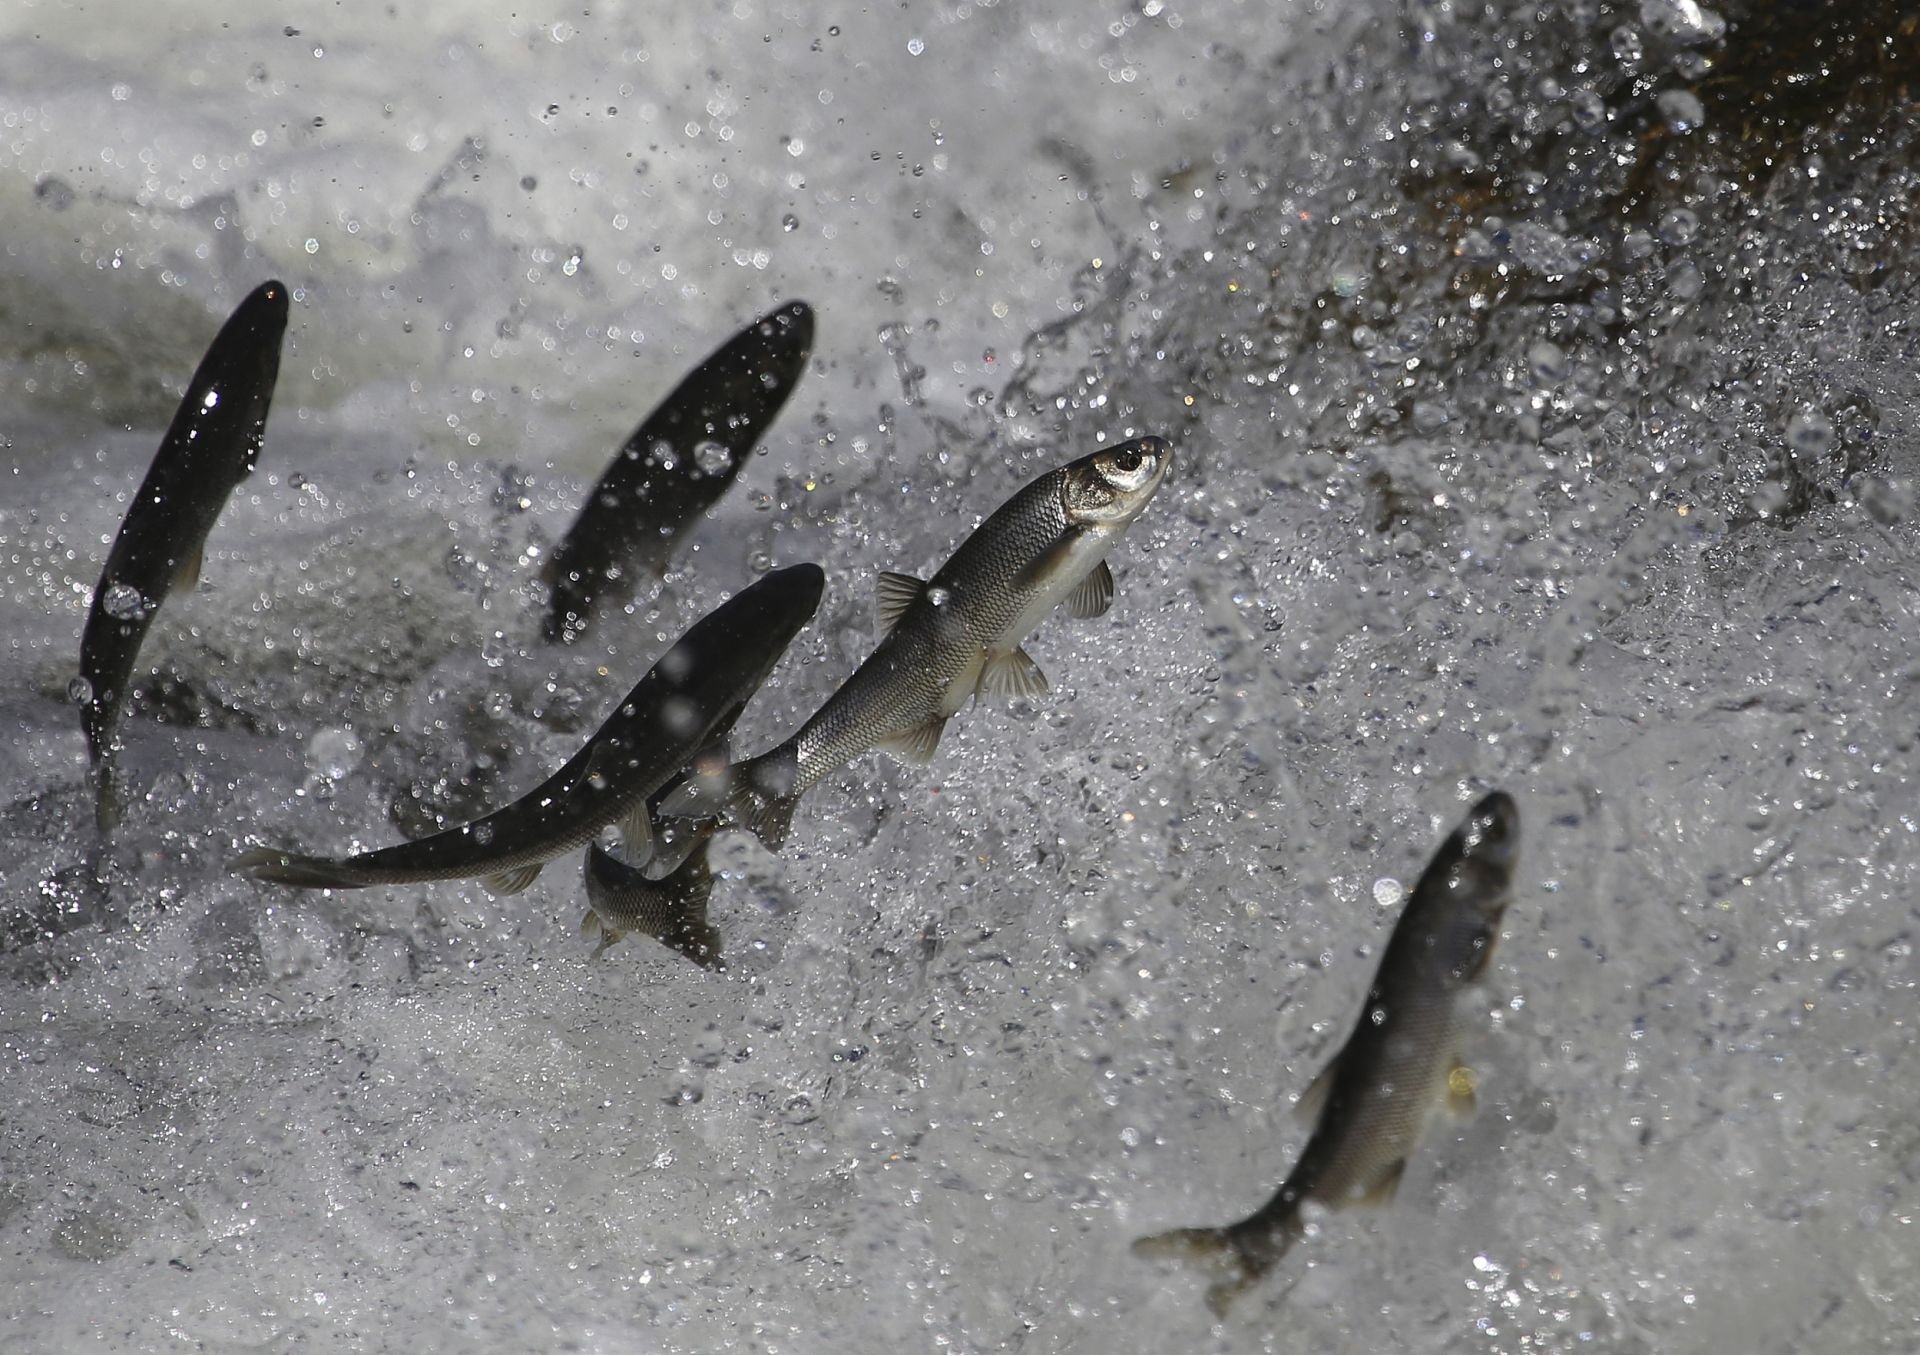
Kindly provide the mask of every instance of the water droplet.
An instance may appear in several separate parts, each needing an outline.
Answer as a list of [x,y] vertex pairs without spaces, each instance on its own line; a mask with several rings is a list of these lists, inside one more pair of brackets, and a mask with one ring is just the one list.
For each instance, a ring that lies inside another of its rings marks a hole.
[[733,451],[723,443],[712,440],[701,440],[693,450],[693,458],[700,471],[709,476],[718,476],[724,474],[734,465]]
[[317,731],[309,740],[307,758],[309,770],[316,776],[336,780],[345,776],[360,764],[363,751],[363,744],[352,731],[344,728],[330,728]]
[[1698,235],[1699,221],[1697,214],[1687,208],[1679,208],[1663,214],[1658,224],[1657,231],[1661,240],[1670,245],[1681,246],[1689,243]]
[[1640,19],[1648,32],[1658,37],[1689,45],[1711,43],[1719,40],[1726,32],[1726,21],[1715,11],[1703,8],[1694,0],[1640,0]]
[[918,56],[924,53],[926,47],[924,40],[918,37],[913,37],[907,43],[907,52],[913,56]]
[[935,607],[941,607],[946,605],[952,600],[952,594],[947,588],[939,586],[931,586],[927,591],[925,596],[929,604]]
[[1644,54],[1644,45],[1640,33],[1629,25],[1621,25],[1614,29],[1610,36],[1610,46],[1617,59],[1624,64],[1632,65],[1640,62]]
[[83,705],[93,701],[94,691],[91,682],[83,676],[76,676],[69,681],[66,690],[68,702],[77,705]]
[[1667,283],[1670,296],[1676,301],[1683,303],[1690,302],[1699,296],[1706,283],[1699,266],[1691,259],[1684,258],[1676,261],[1668,271]]
[[1372,894],[1377,904],[1383,907],[1388,907],[1398,901],[1401,895],[1401,884],[1396,878],[1385,877],[1375,880],[1372,886]]
[[154,606],[138,589],[128,584],[116,582],[108,587],[101,601],[102,608],[108,616],[124,621],[138,620],[150,614]]
[[490,844],[494,837],[494,826],[484,821],[471,826],[471,835],[474,841],[483,846]]
[[798,229],[800,224],[798,218],[790,213],[782,216],[781,225],[784,232],[791,233]]
[[1670,131],[1680,134],[1686,134],[1699,129],[1705,121],[1705,110],[1701,100],[1690,91],[1682,90],[1669,90],[1657,95],[1656,103]]
[[1809,407],[1797,411],[1789,420],[1786,432],[1790,448],[1799,456],[1818,456],[1829,448],[1833,431],[1831,422],[1822,410]]

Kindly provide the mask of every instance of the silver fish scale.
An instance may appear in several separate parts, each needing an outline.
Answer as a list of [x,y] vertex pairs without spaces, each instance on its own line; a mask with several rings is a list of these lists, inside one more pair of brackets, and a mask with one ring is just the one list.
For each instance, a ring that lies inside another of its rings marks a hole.
[[1041,575],[1016,587],[1024,572],[1059,544],[1070,529],[1063,498],[1067,467],[1042,476],[1008,500],[969,537],[926,586],[875,651],[793,738],[766,757],[777,765],[791,756],[797,777],[789,794],[796,796],[877,743],[937,718],[951,695],[954,707],[968,694],[952,694],[952,687],[974,673],[982,649],[1010,649],[1022,638],[1005,635],[1033,597],[1055,582]]

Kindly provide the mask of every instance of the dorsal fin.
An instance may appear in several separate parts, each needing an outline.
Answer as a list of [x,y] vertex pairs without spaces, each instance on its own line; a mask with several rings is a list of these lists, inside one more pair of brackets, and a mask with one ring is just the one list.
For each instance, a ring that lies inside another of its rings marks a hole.
[[876,581],[874,609],[877,629],[882,636],[890,633],[901,617],[920,594],[924,586],[922,581],[910,575],[889,571],[881,571]]
[[1068,616],[1078,619],[1095,618],[1105,614],[1111,607],[1115,591],[1114,578],[1106,562],[1102,560],[1063,600],[1062,607]]

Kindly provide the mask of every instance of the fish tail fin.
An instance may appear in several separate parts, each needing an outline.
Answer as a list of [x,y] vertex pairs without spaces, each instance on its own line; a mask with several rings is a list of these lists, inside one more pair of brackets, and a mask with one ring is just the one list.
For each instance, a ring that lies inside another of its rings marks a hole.
[[339,865],[328,860],[266,848],[256,848],[243,853],[228,864],[230,874],[271,882],[307,888],[355,888],[363,883]]
[[111,752],[107,751],[101,755],[91,771],[90,780],[94,796],[95,819],[97,830],[104,835],[113,831],[119,824],[123,807],[121,782]]
[[779,851],[786,840],[798,803],[798,798],[773,796],[751,788],[743,788],[730,799],[727,811],[728,822],[751,832],[771,851]]
[[707,922],[707,908],[715,879],[708,862],[704,842],[667,880],[668,896],[677,912],[674,921],[661,932],[660,941],[704,968],[722,970],[726,968],[721,952],[720,932]]
[[758,757],[730,765],[719,773],[689,775],[658,807],[664,816],[693,819],[717,818],[726,825],[749,830],[771,850],[778,851],[786,839],[799,798],[798,792],[781,790],[795,785],[795,756],[790,748],[783,746]]
[[1232,1226],[1178,1229],[1137,1239],[1131,1247],[1136,1256],[1151,1259],[1170,1259],[1201,1266],[1222,1278],[1206,1292],[1209,1308],[1223,1318],[1234,1299],[1268,1272],[1285,1253],[1295,1237],[1292,1228],[1257,1246],[1242,1230]]

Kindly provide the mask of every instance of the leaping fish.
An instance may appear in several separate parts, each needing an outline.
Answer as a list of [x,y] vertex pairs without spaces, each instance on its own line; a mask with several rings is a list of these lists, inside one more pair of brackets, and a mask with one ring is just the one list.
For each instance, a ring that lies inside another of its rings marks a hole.
[[247,851],[229,865],[234,874],[308,888],[349,888],[444,879],[482,878],[490,892],[505,896],[528,888],[548,861],[589,844],[605,826],[620,824],[628,850],[644,863],[653,850],[647,799],[726,732],[818,606],[825,579],[818,565],[803,564],[769,573],[692,626],[637,684],[585,746],[557,772],[514,803],[477,820],[412,842],[334,859],[263,848]]
[[1492,953],[1509,894],[1521,836],[1516,802],[1498,790],[1480,800],[1423,871],[1389,940],[1354,1034],[1301,1098],[1300,1110],[1319,1119],[1291,1174],[1270,1200],[1252,1215],[1224,1227],[1180,1229],[1135,1241],[1137,1255],[1203,1261],[1226,1275],[1208,1294],[1217,1315],[1242,1291],[1267,1274],[1303,1234],[1302,1207],[1310,1202],[1325,1209],[1391,1199],[1429,1113],[1444,1101],[1471,1102],[1471,1084],[1458,1084],[1459,994],[1482,972]]
[[592,956],[597,958],[629,933],[643,933],[707,969],[724,970],[719,932],[706,922],[706,911],[714,881],[703,841],[677,869],[656,881],[595,844],[590,845],[583,871],[590,906],[581,923],[582,936],[599,942]]
[[1160,486],[1173,460],[1172,447],[1161,438],[1150,436],[1107,448],[1045,473],[1024,487],[981,524],[928,582],[888,571],[878,580],[876,614],[884,637],[866,661],[792,738],[773,750],[726,770],[720,777],[694,777],[664,800],[663,812],[688,818],[721,809],[729,822],[749,827],[772,849],[782,844],[800,795],[867,749],[878,748],[907,763],[930,762],[947,721],[974,695],[1036,696],[1047,691],[1047,680],[1020,644],[1056,606],[1082,619],[1103,615],[1112,603],[1115,581],[1104,559]]
[[544,627],[548,640],[571,643],[590,627],[597,600],[632,597],[644,576],[662,576],[677,545],[701,514],[724,494],[798,382],[810,354],[814,313],[805,302],[791,302],[757,319],[725,343],[687,376],[632,434],[589,495],[547,567],[552,599]]
[[271,280],[251,292],[219,330],[200,363],[113,542],[93,598],[82,641],[78,684],[93,779],[97,826],[105,833],[120,817],[115,770],[115,729],[142,641],[158,609],[174,588],[191,589],[199,579],[205,540],[235,487],[252,472],[262,443],[289,313],[287,287]]

